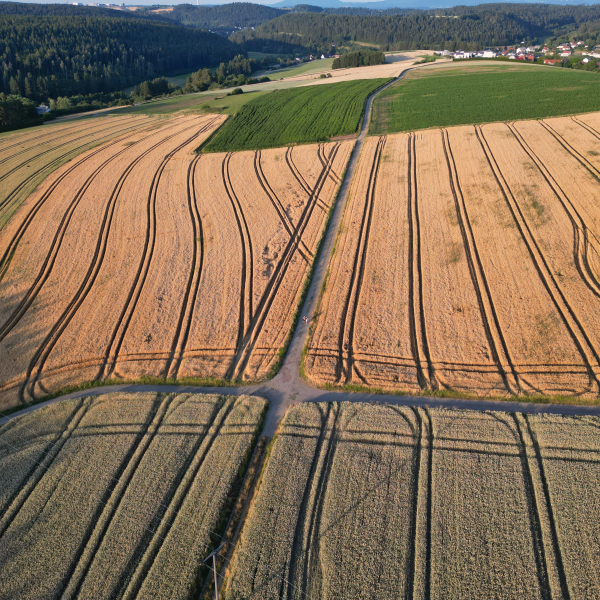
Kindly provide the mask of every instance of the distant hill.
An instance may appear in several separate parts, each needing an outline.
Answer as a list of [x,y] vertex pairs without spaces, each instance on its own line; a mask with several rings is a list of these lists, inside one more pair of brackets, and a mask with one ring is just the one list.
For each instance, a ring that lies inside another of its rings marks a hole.
[[240,53],[240,47],[223,37],[207,32],[124,12],[108,9],[62,5],[37,5],[0,2],[0,62],[3,66],[3,76],[0,82],[0,92],[19,95],[36,100],[101,92],[117,91],[142,81],[183,69],[191,71],[229,61]]
[[[241,2],[214,6],[195,6],[188,4],[181,4],[173,7],[171,11],[151,14],[158,14],[163,18],[175,21],[184,25],[213,30],[233,30],[237,28],[254,27],[279,16],[289,13],[289,11],[253,3]],[[154,7],[149,7],[143,12],[150,13]]]
[[339,47],[354,42],[369,43],[387,51],[425,48],[454,50],[459,47],[466,50],[476,50],[486,46],[508,45],[538,38],[578,35],[600,43],[600,5],[566,5],[497,3],[472,6],[465,5],[425,11],[399,8],[376,11],[358,8],[344,9],[325,8],[320,12],[289,13],[262,24],[254,29],[235,32],[229,39],[243,45],[248,50],[266,50],[270,48],[286,48],[292,50],[301,46],[313,52],[326,52],[334,45]]

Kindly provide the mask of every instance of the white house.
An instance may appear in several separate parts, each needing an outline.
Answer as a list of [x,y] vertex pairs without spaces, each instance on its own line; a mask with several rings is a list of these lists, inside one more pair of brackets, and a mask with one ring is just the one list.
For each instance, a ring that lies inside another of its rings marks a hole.
[[491,50],[485,50],[482,54],[483,58],[495,58],[497,57],[497,53]]

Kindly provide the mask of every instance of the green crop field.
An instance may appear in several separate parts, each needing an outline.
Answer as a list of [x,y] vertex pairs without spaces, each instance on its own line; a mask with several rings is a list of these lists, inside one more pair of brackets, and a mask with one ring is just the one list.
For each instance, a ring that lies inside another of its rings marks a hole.
[[225,528],[235,489],[243,473],[267,403],[262,398],[179,394],[129,394],[120,393],[63,401],[17,418],[0,428],[0,598],[4,600],[144,598],[186,599],[197,596],[210,573],[201,563]]
[[226,600],[329,599],[393,598],[470,599],[600,598],[597,562],[600,557],[600,523],[597,493],[600,482],[600,421],[594,417],[569,418],[556,416],[420,409],[344,402],[302,404],[291,409],[281,424],[232,561],[224,592]]
[[466,124],[541,118],[600,110],[600,76],[596,73],[560,68],[506,63],[486,64],[479,67],[478,63],[460,64],[455,63],[444,68],[427,68],[414,71],[407,77],[383,92],[374,102],[369,133],[376,135],[427,128]]
[[245,104],[233,119],[228,120],[224,126],[204,149],[210,152],[232,151],[278,147],[290,144],[324,141],[332,137],[355,133],[359,127],[367,96],[389,80],[383,79],[349,81],[335,84],[311,86],[279,91],[264,95]]

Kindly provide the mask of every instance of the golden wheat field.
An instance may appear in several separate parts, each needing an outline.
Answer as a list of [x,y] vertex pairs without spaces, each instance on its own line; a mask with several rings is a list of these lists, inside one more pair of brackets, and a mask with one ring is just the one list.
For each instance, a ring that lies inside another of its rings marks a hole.
[[600,378],[600,113],[581,116],[430,130],[367,139],[352,184],[305,363],[308,378],[318,384],[354,384],[410,391],[447,389],[484,395],[529,394],[598,396]]
[[600,596],[596,565],[600,555],[597,489],[600,477],[598,418],[421,409],[345,402],[301,404],[289,410],[280,426],[238,544],[223,592],[227,600],[271,600],[391,598],[446,599],[592,599]]
[[[220,115],[184,115],[166,119],[123,119],[128,128],[112,141],[84,153],[52,173],[19,208],[0,233],[0,408],[10,407],[84,381],[143,377],[257,379],[269,374],[288,338],[297,304],[354,142],[330,143],[243,153],[198,155],[193,151],[227,118]],[[10,139],[2,138],[8,154]]]
[[23,599],[176,598],[184,600],[202,588],[209,572],[201,570],[201,561],[220,537],[231,506],[247,464],[267,402],[260,398],[193,394],[119,393],[63,401],[15,419],[0,428],[0,599]]

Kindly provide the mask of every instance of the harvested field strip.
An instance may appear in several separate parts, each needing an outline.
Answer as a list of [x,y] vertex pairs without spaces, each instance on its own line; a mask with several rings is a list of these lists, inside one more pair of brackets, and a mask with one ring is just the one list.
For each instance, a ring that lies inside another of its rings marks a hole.
[[84,144],[70,150],[54,158],[52,153],[42,153],[40,156],[45,159],[47,154],[50,160],[34,171],[26,171],[23,178],[17,177],[16,186],[11,188],[14,183],[6,185],[7,193],[0,201],[0,228],[4,226],[14,212],[25,198],[27,193],[33,190],[36,184],[42,181],[44,177],[48,175],[54,170],[78,154],[90,147],[98,144],[105,140],[110,139],[123,134],[138,129],[146,121],[142,119],[137,119],[137,123],[128,128],[121,127],[116,125],[115,130],[98,136]]
[[[324,600],[362,597],[372,589],[385,598],[489,598],[502,588],[502,598],[550,598],[594,597],[581,591],[598,589],[594,571],[577,566],[576,551],[584,552],[586,566],[598,555],[599,541],[590,537],[594,555],[585,553],[588,516],[579,511],[579,488],[598,479],[600,457],[597,446],[597,418],[583,419],[544,415],[534,416],[419,409],[356,403],[306,403],[291,408],[281,423],[222,589],[227,600],[317,598]],[[577,469],[565,482],[562,470]],[[594,493],[589,489],[584,495],[587,507]],[[558,434],[560,442],[554,443],[552,434]]]
[[[85,181],[83,185],[77,192],[62,218],[49,251],[35,280],[11,316],[0,326],[0,341],[5,337],[27,310],[35,298],[37,294],[51,273],[54,263],[72,216],[84,195],[101,171],[114,160],[137,144],[146,141],[151,135],[140,139],[106,159]],[[30,223],[41,205],[55,188],[53,187],[40,200],[24,222],[24,227],[17,232],[4,255],[13,255],[26,230],[26,226]],[[8,268],[10,260],[6,260],[0,272],[0,277]]]
[[[508,392],[517,393],[521,391],[521,385],[499,322],[494,303],[478,251],[472,228],[456,170],[456,165],[452,151],[447,130],[442,129],[442,137],[452,189],[456,204],[456,209],[465,248],[473,285],[475,289],[488,341],[493,358]],[[510,372],[510,381],[509,376],[503,365],[508,365]]]
[[[213,529],[221,526],[220,511],[229,511],[231,489],[245,468],[265,406],[264,399],[193,395],[131,394],[114,394],[83,401],[88,410],[41,478],[0,540],[4,558],[0,563],[1,598],[64,598],[155,597],[187,598],[197,584],[203,585],[206,571],[201,572],[201,561],[212,545]],[[44,409],[20,419],[26,421],[31,435],[43,427]],[[15,575],[26,561],[36,577],[25,580]],[[45,543],[52,543],[53,552],[44,552]],[[70,532],[69,539],[60,539],[65,530]],[[9,434],[0,429],[0,442]],[[80,406],[81,400],[65,402]],[[22,457],[21,468],[26,467],[26,457]],[[1,478],[9,475],[3,467]]]
[[[53,327],[50,333],[38,348],[29,365],[26,378],[21,389],[21,396],[24,401],[26,392],[33,397],[35,393],[35,387],[42,373],[46,360],[75,313],[84,300],[91,289],[103,262],[115,207],[119,194],[127,177],[144,156],[148,154],[158,146],[168,141],[178,134],[174,134],[163,139],[149,150],[143,153],[133,160],[121,176],[111,195],[106,207],[92,262],[89,266],[85,277],[66,309]],[[143,262],[145,258],[149,240],[153,213],[151,206],[152,193],[154,189],[154,182],[161,168],[172,154],[168,154],[159,167],[159,170],[155,173],[148,199],[147,214],[147,220],[148,226],[144,248],[143,259],[139,266],[134,285],[130,290],[126,308],[134,295],[136,287],[143,269]],[[110,358],[110,353],[125,315],[125,308],[114,329],[102,363],[101,372],[103,373]],[[197,129],[180,147],[185,145],[198,134]],[[124,334],[118,339],[115,358],[118,354],[118,349]],[[183,130],[196,129],[196,124]]]
[[234,378],[240,378],[246,367],[274,300],[285,277],[288,267],[298,248],[304,232],[310,221],[318,197],[323,187],[340,147],[339,143],[332,146],[326,165],[318,177],[316,185],[306,203],[299,221],[294,230],[293,234],[285,248],[272,276],[269,281],[252,317],[245,337],[247,341],[238,350],[232,363],[231,372]]
[[[381,154],[385,145],[385,138],[379,138],[375,152],[366,193],[365,206],[362,218],[358,243],[354,260],[350,284],[344,306],[340,329],[339,349],[340,353],[338,364],[337,382],[344,377],[347,383],[352,377],[352,373],[356,368],[353,362],[353,349],[354,327],[356,316],[356,312],[360,299],[361,288],[364,275],[366,254],[372,220],[375,189]],[[344,355],[346,355],[346,366],[344,369]]]
[[[525,218],[493,156],[489,150],[482,128],[476,128],[482,148],[488,157],[507,204],[522,237],[527,247],[540,279],[547,291],[562,319],[586,366],[591,381],[595,383],[596,388],[600,391],[600,383],[597,372],[600,367],[600,358],[596,350],[592,345],[586,333],[559,285],[556,278],[549,267],[541,247],[536,240],[528,223]],[[532,156],[532,152],[523,142],[514,126],[507,125],[525,152]]]

